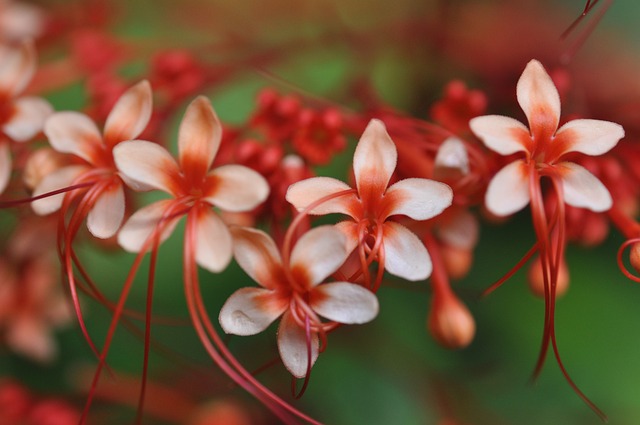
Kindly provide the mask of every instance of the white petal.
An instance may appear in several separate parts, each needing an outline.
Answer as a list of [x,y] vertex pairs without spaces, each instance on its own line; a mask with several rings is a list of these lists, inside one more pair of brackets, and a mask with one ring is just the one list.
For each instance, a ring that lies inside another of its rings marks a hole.
[[386,188],[391,177],[395,169],[397,161],[397,151],[394,143],[388,134],[382,121],[373,118],[368,125],[361,137],[354,153],[353,164],[355,179],[360,197],[366,197],[369,192],[382,194]]
[[207,98],[201,95],[193,101],[188,107],[180,125],[178,138],[179,160],[181,168],[185,174],[192,175],[196,178],[200,178],[205,175],[211,165],[220,145],[222,134],[222,127],[216,114]]
[[483,141],[488,148],[502,155],[509,155],[521,151],[525,152],[529,150],[532,142],[529,131],[522,123],[514,119],[508,117],[496,115],[489,115],[474,118],[470,120],[469,125],[474,134]]
[[[69,166],[61,168],[43,178],[33,192],[33,198],[53,191],[71,186],[73,182],[83,173],[89,170],[87,167],[78,165],[79,166]],[[37,215],[46,215],[55,212],[61,207],[65,193],[59,194],[47,197],[31,202],[32,208]]]
[[100,151],[102,143],[102,137],[94,122],[87,116],[81,113],[69,111],[55,113],[46,121],[44,127],[44,132],[48,139],[51,146],[59,152],[73,154],[86,160],[91,163],[95,162],[97,153]]
[[105,190],[99,197],[89,213],[87,219],[87,228],[96,238],[106,239],[115,235],[120,227],[124,218],[125,210],[125,196],[123,187],[119,180]]
[[278,298],[273,291],[261,288],[242,288],[233,293],[220,310],[219,319],[220,324],[225,333],[243,336],[256,334],[262,332],[288,308],[290,300],[286,299]]
[[231,235],[227,227],[212,209],[206,208],[198,211],[197,225],[196,246],[196,262],[202,267],[212,272],[220,272],[225,269],[231,260],[232,256],[232,242]]
[[514,213],[525,207],[530,201],[528,168],[522,160],[517,160],[502,168],[493,178],[490,182],[485,197],[485,205],[490,212],[498,216],[506,216]]
[[415,220],[426,220],[438,215],[445,209],[451,205],[453,198],[453,191],[448,185],[433,180],[418,178],[409,178],[397,182],[390,187],[385,194],[384,199],[388,206],[388,210],[385,215],[387,216],[396,215],[405,215]]
[[339,230],[334,227],[329,225],[325,225],[310,230],[303,235],[298,241],[292,251],[290,265],[291,269],[299,268],[307,273],[310,285],[315,285],[321,282],[328,276],[337,270],[343,264],[347,257],[346,246],[346,238]]
[[113,149],[113,154],[116,165],[121,174],[126,178],[125,182],[135,190],[146,190],[150,187],[164,191],[173,195],[177,194],[177,185],[180,171],[176,162],[166,149],[155,143],[140,140],[120,142]]
[[464,143],[459,139],[455,137],[448,137],[439,148],[436,154],[434,165],[436,169],[454,169],[465,175],[469,173],[469,158]]
[[339,230],[345,235],[347,243],[346,244],[346,249],[348,255],[356,248],[359,243],[358,230],[358,226],[356,222],[350,220],[346,220],[335,224],[334,227]]
[[114,106],[107,118],[104,129],[105,140],[111,147],[121,141],[134,139],[140,135],[147,125],[150,119],[152,111],[152,96],[151,87],[148,81],[144,80],[127,90],[119,99]]
[[[148,239],[160,224],[163,217],[171,207],[175,204],[175,200],[162,200],[149,205],[139,210],[130,217],[121,229],[117,237],[119,245],[127,251],[136,253],[141,251]],[[169,237],[177,224],[178,218],[173,218],[164,224],[165,228],[160,235],[159,243],[161,243]],[[148,244],[147,248],[150,249],[152,246]]]
[[412,281],[424,280],[429,277],[432,271],[432,265],[430,257],[425,247],[418,237],[405,227],[395,222],[388,221],[383,224],[383,237],[385,260],[385,269],[391,274]]
[[263,176],[248,167],[237,165],[226,165],[217,168],[208,175],[213,178],[213,187],[209,194],[204,198],[209,202],[225,211],[234,212],[248,211],[254,208],[264,201],[268,196],[270,188],[267,182]]
[[558,149],[558,157],[567,152],[578,152],[589,155],[597,156],[605,153],[612,149],[625,134],[623,127],[621,125],[608,121],[585,119],[578,119],[567,122],[559,129],[553,142],[554,148]]
[[243,270],[255,281],[266,288],[275,289],[281,282],[277,281],[282,277],[282,262],[280,254],[274,242],[269,235],[262,231],[255,229],[244,227],[231,227],[231,231],[233,238],[233,250],[235,259]]
[[443,221],[438,222],[437,232],[440,239],[448,245],[463,249],[470,249],[474,248],[478,240],[479,230],[479,226],[478,221],[472,213],[465,209],[459,209],[447,217],[443,217]]
[[612,199],[608,190],[596,177],[583,167],[571,162],[564,162],[556,165],[561,171],[565,202],[572,206],[580,208],[586,208],[595,212],[604,212],[611,208],[612,204]]
[[319,285],[313,289],[310,295],[310,305],[313,310],[322,316],[333,321],[346,324],[359,324],[366,323],[372,320],[377,316],[379,309],[377,297],[370,291],[361,286],[352,283],[344,282],[336,282],[332,283]]
[[[286,200],[294,206],[299,211],[301,211],[316,201],[330,195],[352,189],[349,185],[339,180],[329,177],[315,177],[293,183],[288,189],[286,195]],[[356,193],[346,195],[337,197],[322,203],[308,212],[311,214],[321,215],[333,213],[340,213],[354,216],[351,206],[354,202],[358,202]]]
[[12,164],[10,148],[10,144],[0,142],[0,195],[5,190],[10,180],[12,169]]
[[5,45],[0,48],[0,93],[11,98],[24,91],[34,74],[36,69],[36,52],[32,42],[25,41],[16,47],[8,47]]
[[[307,370],[309,364],[308,359],[309,350],[307,344],[306,330],[298,325],[287,310],[283,316],[278,331],[278,347],[280,355],[284,365],[293,376],[297,378],[302,378],[306,376]],[[319,342],[317,333],[311,332],[311,339],[310,343],[311,353],[311,367],[314,364],[318,357]]]
[[553,134],[558,125],[560,114],[560,98],[557,90],[552,80],[540,62],[536,60],[531,60],[527,65],[517,84],[517,98],[520,105],[528,119],[531,131],[535,133],[536,129],[542,126]]
[[29,140],[42,131],[46,119],[53,113],[53,109],[47,101],[38,97],[23,97],[14,101],[14,113],[9,121],[3,125],[3,130],[5,134],[15,141],[21,142]]

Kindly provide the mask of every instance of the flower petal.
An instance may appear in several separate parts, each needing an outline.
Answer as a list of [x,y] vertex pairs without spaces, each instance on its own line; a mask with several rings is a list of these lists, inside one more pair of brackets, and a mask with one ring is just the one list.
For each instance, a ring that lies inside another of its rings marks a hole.
[[0,194],[5,190],[10,180],[12,171],[12,161],[11,156],[10,147],[9,143],[4,143],[0,142]]
[[430,275],[432,271],[432,263],[429,255],[425,247],[418,237],[407,228],[395,222],[388,221],[383,224],[383,238],[385,261],[385,269],[391,274],[411,281],[415,281],[427,279]]
[[129,89],[121,96],[112,109],[106,121],[104,129],[104,138],[107,145],[112,147],[116,144],[122,141],[134,139],[140,135],[147,125],[150,119],[152,111],[152,93],[150,84],[147,80],[143,80]]
[[560,99],[559,94],[552,80],[540,62],[536,60],[531,60],[527,65],[517,84],[517,98],[520,105],[528,119],[530,131],[534,134],[541,130],[552,135],[557,128],[560,115]]
[[28,317],[20,317],[13,321],[6,334],[7,343],[13,350],[37,361],[42,362],[48,362],[54,359],[58,350],[54,339],[49,328],[45,322]]
[[[60,189],[68,187],[83,173],[89,169],[86,166],[78,165],[76,166],[69,166],[61,168],[44,177],[35,189],[32,196],[35,197]],[[35,213],[39,215],[46,215],[54,212],[60,209],[65,195],[65,193],[50,196],[31,202],[31,206]]]
[[51,146],[59,152],[73,154],[91,163],[95,163],[102,146],[102,137],[94,122],[87,116],[81,113],[70,111],[54,113],[45,123],[44,128],[44,132],[48,139]]
[[418,178],[408,178],[397,182],[390,187],[385,194],[384,199],[386,207],[384,216],[399,215],[405,215],[415,220],[426,220],[438,215],[445,209],[451,205],[453,198],[453,191],[448,185],[433,180]]
[[443,218],[443,220],[438,222],[437,233],[439,238],[448,245],[463,249],[473,249],[478,241],[479,229],[478,221],[472,213],[465,209],[457,209],[451,214]]
[[[299,181],[289,186],[285,198],[290,203],[300,212],[314,202],[327,196],[352,189],[349,185],[339,180],[329,177],[315,177]],[[308,212],[311,214],[321,215],[333,213],[339,213],[354,216],[353,204],[358,201],[355,193],[345,195],[337,197],[322,203]]]
[[521,160],[517,160],[507,165],[498,172],[489,183],[485,197],[485,205],[490,212],[498,216],[506,216],[514,213],[522,209],[529,203],[530,199],[528,175],[528,170],[526,164]]
[[509,155],[521,151],[525,152],[530,150],[533,143],[528,129],[521,122],[509,117],[497,115],[489,115],[474,118],[470,120],[469,125],[473,133],[490,149],[502,155]]
[[232,238],[227,227],[216,213],[210,208],[202,208],[198,210],[197,223],[196,248],[196,261],[198,265],[212,272],[220,272],[225,269],[231,260],[232,256]]
[[233,250],[235,259],[243,270],[255,281],[265,288],[274,289],[278,286],[283,278],[282,266],[282,262],[279,251],[274,242],[269,235],[262,231],[246,227],[232,227],[230,230],[233,237]]
[[397,161],[397,151],[394,143],[388,134],[382,121],[372,118],[359,141],[354,154],[353,163],[354,173],[357,187],[360,198],[365,198],[378,196],[382,194],[387,187],[390,179],[395,169]]
[[289,305],[289,300],[285,298],[280,298],[276,296],[274,292],[268,289],[258,288],[242,288],[233,293],[220,310],[219,319],[220,324],[225,333],[243,336],[252,335],[262,332],[286,310]]
[[13,140],[19,142],[30,140],[42,131],[46,119],[53,113],[53,109],[47,101],[38,97],[24,97],[17,99],[14,103],[14,112],[10,120],[3,125],[3,132]]
[[463,142],[458,137],[449,137],[440,146],[436,154],[434,165],[435,169],[450,170],[457,170],[464,175],[469,174],[469,159],[467,151]]
[[568,152],[579,152],[588,155],[597,156],[605,153],[612,149],[625,134],[623,127],[621,125],[607,121],[587,119],[578,119],[570,121],[565,124],[558,130],[552,146],[557,152],[555,159]]
[[[117,237],[119,245],[127,251],[136,253],[141,251],[149,238],[160,224],[163,217],[175,204],[174,199],[158,201],[140,209],[131,216],[120,230]],[[175,217],[167,221],[164,225],[165,226],[160,236],[159,243],[165,241],[172,233],[178,221],[179,217]]]
[[580,208],[586,208],[595,212],[604,212],[611,208],[612,204],[612,199],[610,194],[606,187],[596,177],[583,167],[574,163],[568,162],[564,162],[556,165],[557,169],[561,171],[564,195],[564,199],[566,203],[572,206]]
[[24,41],[19,46],[13,47],[2,46],[0,49],[0,93],[6,96],[13,97],[24,91],[34,74],[36,69],[36,54],[34,44],[28,41]]
[[119,179],[103,191],[90,211],[87,218],[87,229],[96,237],[102,239],[106,239],[115,235],[123,222],[125,211],[125,198],[124,189]]
[[[288,311],[283,316],[278,331],[278,347],[280,355],[284,365],[293,376],[297,378],[302,378],[306,376],[307,370],[309,364],[308,360],[309,352],[307,345],[307,339],[305,329],[299,326]],[[318,358],[319,346],[319,341],[317,333],[311,332],[311,339],[310,343],[311,353],[311,367]]]
[[128,185],[135,190],[148,190],[152,188],[159,189],[175,196],[177,192],[180,171],[176,162],[166,149],[159,145],[148,141],[136,140],[122,142],[116,145],[113,150],[113,156],[117,167]]
[[225,165],[215,169],[209,173],[211,188],[205,196],[205,199],[212,204],[226,211],[233,212],[249,211],[265,201],[269,194],[269,185],[263,176],[255,171],[247,167],[239,165]]
[[310,285],[315,285],[321,282],[328,276],[338,269],[345,261],[348,255],[346,249],[346,238],[340,231],[333,226],[325,225],[310,230],[301,236],[292,251],[291,256],[290,266],[292,270],[296,269],[307,274]]
[[346,220],[335,224],[334,227],[339,230],[345,235],[347,243],[346,244],[346,248],[347,254],[350,254],[357,246],[359,242],[358,231],[358,226],[356,222],[350,220]]
[[352,283],[344,282],[336,282],[327,284],[319,285],[312,290],[310,294],[310,306],[315,312],[328,319],[337,322],[347,324],[359,324],[366,323],[372,320],[377,316],[379,309],[377,297],[370,291],[361,286]]
[[207,98],[202,95],[193,101],[188,107],[180,125],[178,138],[179,156],[179,161],[182,171],[191,178],[200,179],[205,175],[211,165],[220,145],[222,134],[222,127],[216,114]]

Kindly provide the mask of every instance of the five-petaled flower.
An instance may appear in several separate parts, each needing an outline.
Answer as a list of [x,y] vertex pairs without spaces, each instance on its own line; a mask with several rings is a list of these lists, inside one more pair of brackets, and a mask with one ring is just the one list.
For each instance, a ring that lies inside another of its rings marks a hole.
[[[243,288],[238,290],[226,301],[219,314],[220,324],[226,333],[238,335],[252,335],[261,332],[282,315],[278,333],[278,348],[284,364],[294,377],[303,378],[318,357],[319,345],[318,334],[325,332],[337,323],[350,324],[361,324],[373,320],[378,312],[378,300],[372,292],[354,283],[346,282],[321,283],[344,263],[348,255],[345,236],[333,226],[320,226],[309,231],[300,238],[289,256],[285,253],[281,256],[274,242],[266,233],[254,229],[237,227],[232,229],[234,240],[234,255],[239,265],[263,288]],[[319,315],[336,323],[322,322]]]

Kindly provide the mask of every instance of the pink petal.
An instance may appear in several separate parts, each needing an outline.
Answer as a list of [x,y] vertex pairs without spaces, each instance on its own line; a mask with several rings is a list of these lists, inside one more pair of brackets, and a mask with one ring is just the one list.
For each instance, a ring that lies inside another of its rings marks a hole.
[[469,173],[469,159],[466,148],[462,140],[455,137],[448,137],[442,144],[437,151],[434,165],[436,169],[453,170],[458,170],[461,174],[465,175]]
[[10,39],[16,41],[32,38],[37,38],[44,30],[46,17],[42,9],[31,4],[19,3],[4,0],[0,2],[2,6],[2,13],[0,13],[0,36],[6,39]]
[[560,115],[560,98],[557,90],[552,80],[540,62],[536,60],[531,60],[527,65],[517,84],[517,98],[520,105],[528,119],[530,128],[532,133],[537,134],[539,130],[549,134],[549,136],[553,134],[557,128]]
[[604,212],[611,208],[612,204],[612,199],[610,194],[606,187],[592,174],[588,170],[581,166],[570,162],[557,163],[557,169],[561,171],[564,195],[564,199],[566,203],[572,206],[580,208],[586,208],[595,212]]
[[243,270],[255,281],[266,288],[275,289],[283,278],[282,271],[282,262],[279,251],[274,242],[269,235],[262,231],[255,229],[244,227],[232,227],[230,230],[233,237],[233,250],[235,259]]
[[224,165],[213,170],[209,175],[213,183],[205,198],[208,202],[226,211],[235,212],[249,211],[265,201],[268,196],[270,188],[267,182],[263,176],[248,167],[237,165]]
[[379,309],[377,297],[373,293],[361,286],[352,283],[344,282],[336,282],[332,283],[319,285],[313,289],[310,295],[310,305],[313,310],[322,316],[333,321],[346,324],[359,324],[366,323],[372,320],[377,316]]
[[[288,189],[286,195],[286,200],[294,206],[299,211],[301,211],[316,201],[330,195],[352,189],[352,188],[342,181],[328,177],[315,177],[293,183]],[[308,212],[311,214],[321,215],[333,213],[340,213],[354,216],[353,206],[353,202],[358,202],[356,193],[346,195],[337,197],[322,203]]]
[[485,197],[485,205],[490,212],[498,216],[506,216],[514,213],[525,207],[530,202],[529,183],[529,171],[523,160],[517,160],[504,167],[497,173],[490,182]]
[[[35,189],[33,193],[34,197],[42,195],[53,191],[71,186],[74,181],[82,174],[88,171],[88,167],[79,165],[77,166],[69,166],[61,168],[44,177]],[[46,215],[54,212],[60,209],[65,195],[65,193],[61,193],[31,202],[31,206],[35,213],[39,215]]]
[[474,118],[470,120],[469,125],[473,133],[490,149],[502,155],[509,155],[518,152],[525,152],[530,150],[533,143],[527,127],[517,120],[508,117],[496,115],[489,115]]
[[4,133],[13,140],[19,142],[30,140],[42,131],[45,121],[53,112],[51,105],[44,99],[37,97],[23,97],[14,101],[14,113],[9,121],[4,124],[3,129]]
[[93,164],[97,161],[97,156],[101,150],[102,142],[102,137],[94,122],[87,116],[77,112],[67,111],[55,113],[45,122],[44,128],[44,132],[48,139],[51,146],[59,152],[73,154]]
[[347,243],[346,244],[346,249],[348,255],[356,248],[359,243],[358,226],[356,222],[349,220],[345,220],[334,225],[334,227],[340,231],[345,235]]
[[199,210],[197,222],[196,249],[196,262],[202,267],[212,272],[220,272],[225,269],[231,260],[232,256],[232,242],[231,235],[227,227],[213,210],[209,208],[204,208]]
[[458,209],[451,215],[438,222],[437,233],[440,239],[448,245],[463,249],[470,249],[474,248],[478,240],[479,230],[479,226],[478,221],[472,213],[465,209]]
[[303,235],[298,241],[292,251],[290,265],[291,269],[297,269],[307,274],[309,285],[315,285],[321,282],[327,277],[338,269],[345,261],[348,255],[346,251],[346,238],[339,230],[334,227],[329,225],[325,225],[310,230]]
[[386,207],[384,216],[399,215],[405,215],[415,220],[426,220],[438,215],[445,209],[451,205],[453,197],[453,192],[448,185],[433,180],[418,178],[408,178],[397,182],[390,187],[385,194],[384,199]]
[[2,46],[0,49],[0,94],[10,97],[14,97],[18,94],[24,91],[34,74],[36,69],[36,53],[33,44],[26,41],[15,47],[10,47]]
[[134,139],[140,135],[147,125],[150,119],[152,111],[152,97],[151,86],[147,80],[143,80],[129,89],[122,95],[114,106],[107,118],[104,129],[105,141],[108,146],[113,146],[121,141]]
[[[159,226],[163,217],[166,217],[167,212],[175,205],[175,200],[170,199],[156,202],[140,209],[131,216],[120,230],[117,237],[119,245],[127,251],[136,253],[141,251],[150,237]],[[160,236],[159,243],[165,241],[172,233],[178,221],[177,217],[164,222],[164,228]],[[152,248],[151,243],[145,248],[148,250]]]
[[375,197],[381,195],[387,187],[389,181],[395,169],[397,161],[397,151],[394,143],[389,136],[383,123],[380,120],[372,119],[362,135],[359,141],[354,154],[353,165],[356,183],[360,198],[366,199],[369,197]]
[[122,142],[116,145],[113,150],[113,156],[117,167],[128,185],[135,190],[148,190],[152,188],[159,189],[177,197],[180,171],[176,162],[166,149],[159,145],[148,141],[137,140]]
[[[278,331],[278,347],[280,355],[284,365],[293,376],[297,378],[302,378],[306,376],[308,365],[308,352],[306,332],[305,329],[299,326],[288,311],[283,315]],[[311,367],[318,358],[319,346],[319,341],[317,333],[311,332],[311,339],[310,343],[311,353]]]
[[207,98],[201,95],[193,101],[187,108],[179,129],[178,141],[180,166],[184,173],[194,179],[201,179],[206,173],[211,165],[220,145],[222,134],[222,127],[216,114]]
[[12,163],[10,147],[8,143],[0,142],[0,194],[5,190],[10,180],[12,171]]
[[555,157],[557,158],[566,153],[571,152],[578,152],[589,155],[597,156],[605,153],[612,149],[625,134],[623,127],[618,124],[607,121],[586,119],[571,120],[565,124],[558,130],[552,146],[557,153]]
[[220,324],[225,333],[243,336],[252,335],[262,332],[288,308],[290,300],[277,297],[272,290],[260,288],[242,288],[233,293],[220,310],[219,319]]
[[412,281],[424,280],[430,276],[432,269],[432,265],[430,257],[426,249],[423,244],[417,236],[405,227],[395,222],[388,221],[383,224],[383,237],[385,260],[385,269],[391,274]]
[[102,239],[106,239],[115,235],[123,222],[125,211],[125,196],[123,187],[119,180],[104,190],[104,191],[97,200],[87,217],[87,229],[96,237]]

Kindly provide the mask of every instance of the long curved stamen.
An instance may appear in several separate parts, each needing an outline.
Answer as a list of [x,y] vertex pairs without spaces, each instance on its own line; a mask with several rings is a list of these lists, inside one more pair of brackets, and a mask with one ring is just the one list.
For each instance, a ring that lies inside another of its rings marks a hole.
[[81,189],[85,189],[94,185],[96,181],[90,181],[88,182],[78,183],[67,187],[51,191],[37,196],[31,197],[8,201],[0,201],[0,209],[9,208],[15,207],[19,205],[33,202],[42,199],[61,194],[65,194],[71,192]]
[[640,237],[630,239],[626,240],[620,247],[617,254],[617,261],[619,268],[624,275],[629,279],[637,283],[640,283],[640,277],[635,275],[628,270],[625,265],[623,259],[623,254],[626,248],[637,243],[640,243]]

